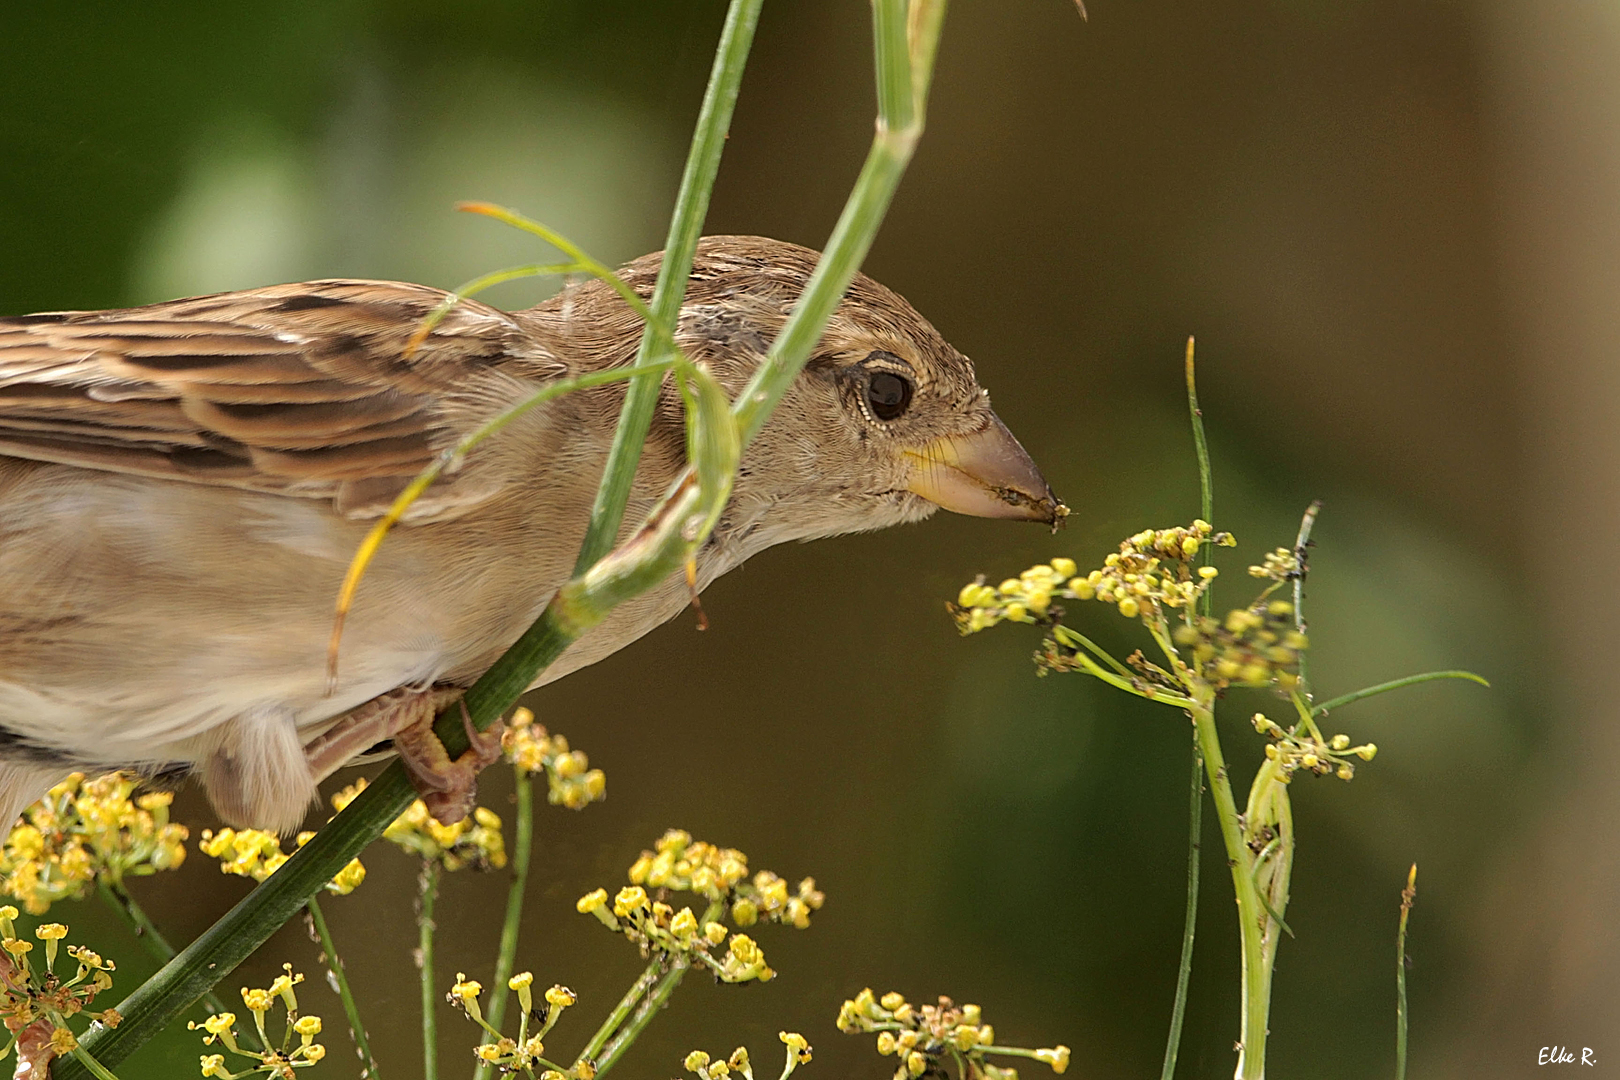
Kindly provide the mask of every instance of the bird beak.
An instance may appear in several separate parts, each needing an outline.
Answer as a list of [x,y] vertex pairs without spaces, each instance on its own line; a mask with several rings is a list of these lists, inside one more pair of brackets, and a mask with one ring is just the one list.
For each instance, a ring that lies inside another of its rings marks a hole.
[[1069,511],[1054,495],[1037,467],[1010,431],[993,414],[987,427],[971,435],[942,437],[917,450],[904,452],[911,468],[907,489],[947,510],[977,517],[1041,521],[1056,527]]

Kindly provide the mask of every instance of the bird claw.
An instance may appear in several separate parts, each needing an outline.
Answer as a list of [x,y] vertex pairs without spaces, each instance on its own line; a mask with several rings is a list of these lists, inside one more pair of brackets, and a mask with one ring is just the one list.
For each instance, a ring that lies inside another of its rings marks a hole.
[[500,758],[505,723],[499,719],[486,731],[480,732],[474,726],[464,701],[457,701],[470,745],[468,750],[452,761],[435,731],[433,714],[394,735],[394,747],[431,816],[442,824],[453,824],[464,819],[473,808],[476,797],[476,777],[480,771]]

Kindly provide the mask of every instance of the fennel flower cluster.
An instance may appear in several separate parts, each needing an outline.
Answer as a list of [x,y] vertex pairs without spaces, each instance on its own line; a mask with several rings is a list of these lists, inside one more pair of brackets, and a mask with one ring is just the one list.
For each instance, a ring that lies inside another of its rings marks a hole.
[[[503,1073],[524,1073],[545,1080],[594,1080],[595,1066],[584,1060],[569,1069],[544,1057],[544,1038],[560,1018],[564,1010],[576,1003],[577,997],[573,991],[561,985],[554,985],[543,993],[544,1013],[535,1008],[533,972],[523,971],[508,979],[508,987],[517,994],[521,1011],[519,1033],[515,1039],[504,1035],[485,1019],[479,1001],[483,985],[458,972],[457,981],[446,998],[495,1039],[477,1046],[473,1052],[478,1061],[495,1066]],[[536,1026],[530,1031],[531,1019]]]
[[[305,980],[288,963],[268,988],[240,988],[244,1006],[251,1014],[263,1051],[245,1050],[237,1040],[235,1014],[227,1011],[212,1015],[201,1023],[189,1022],[188,1029],[204,1031],[204,1047],[220,1044],[233,1055],[253,1062],[240,1071],[231,1071],[224,1054],[213,1053],[200,1056],[201,1077],[222,1080],[239,1080],[260,1075],[279,1080],[291,1080],[297,1069],[307,1068],[325,1059],[326,1048],[314,1040],[323,1030],[322,1019],[316,1015],[300,1015],[295,987]],[[279,1004],[284,1010],[281,1038],[277,1040],[270,1037],[266,1017]]]
[[[807,929],[811,912],[819,909],[826,898],[807,877],[791,893],[785,880],[768,870],[750,874],[745,853],[694,840],[685,830],[668,830],[651,851],[644,851],[628,871],[629,883],[610,899],[606,889],[597,889],[581,898],[575,906],[638,945],[644,954],[686,955],[724,982],[768,981],[775,976],[757,942],[747,934],[733,932],[721,920],[728,915],[736,928],[748,928],[764,920]],[[690,905],[676,909],[667,899],[676,892],[692,893],[706,902],[701,916]],[[727,949],[717,958],[710,953],[723,944]]]
[[[503,868],[508,861],[499,816],[484,807],[477,807],[471,814],[452,825],[441,824],[429,814],[424,802],[418,798],[384,831],[384,837],[406,852],[451,872],[470,866],[482,870]],[[333,806],[340,812],[366,788],[364,779],[337,792],[332,799]]]
[[[285,864],[290,856],[282,851],[281,840],[277,834],[255,829],[234,829],[227,827],[216,832],[206,829],[202,832],[198,847],[204,854],[220,860],[221,873],[250,878],[257,882],[263,882]],[[360,860],[352,859],[324,888],[333,895],[348,895],[364,881],[366,871]],[[296,845],[303,848],[316,834],[307,831],[297,834]]]
[[[20,1061],[18,1075],[46,1075],[50,1059],[77,1050],[77,1038],[67,1025],[68,1018],[83,1012],[105,1027],[116,1027],[121,1018],[116,1010],[88,1011],[97,995],[111,987],[115,963],[78,944],[61,947],[69,928],[57,922],[36,926],[32,936],[40,943],[42,956],[35,956],[36,944],[21,936],[14,922],[20,914],[16,906],[0,906],[0,1018],[11,1037],[0,1052],[2,1060],[16,1048]],[[65,951],[77,971],[65,977],[54,969],[60,954]]]
[[[752,1064],[746,1047],[737,1047],[728,1058],[713,1058],[705,1051],[695,1050],[688,1054],[683,1062],[685,1069],[695,1074],[701,1080],[755,1080]],[[812,1060],[811,1048],[804,1036],[796,1032],[781,1031],[778,1036],[786,1051],[784,1066],[777,1080],[785,1080],[801,1065]]]
[[1021,1057],[1043,1063],[1061,1075],[1069,1066],[1071,1051],[1067,1046],[1033,1049],[997,1045],[993,1027],[984,1021],[980,1007],[973,1004],[956,1005],[950,998],[941,996],[935,1004],[915,1006],[896,991],[876,997],[870,989],[863,989],[855,998],[844,1001],[835,1024],[844,1033],[876,1033],[878,1053],[899,1059],[893,1080],[911,1080],[928,1075],[939,1075],[947,1063],[954,1064],[960,1080],[1018,1080],[1015,1068],[988,1062],[987,1055]]
[[0,850],[0,889],[33,915],[43,915],[59,900],[83,898],[100,882],[117,887],[126,877],[143,876],[178,868],[184,861],[188,828],[168,820],[172,792],[136,793],[142,780],[128,773],[111,773],[88,780],[84,773],[73,773],[26,810]]
[[544,772],[548,782],[548,803],[576,810],[605,798],[606,778],[602,769],[591,769],[585,752],[570,749],[568,740],[561,734],[550,735],[545,727],[535,722],[533,713],[526,708],[517,708],[502,737],[502,746],[508,761],[528,774]]

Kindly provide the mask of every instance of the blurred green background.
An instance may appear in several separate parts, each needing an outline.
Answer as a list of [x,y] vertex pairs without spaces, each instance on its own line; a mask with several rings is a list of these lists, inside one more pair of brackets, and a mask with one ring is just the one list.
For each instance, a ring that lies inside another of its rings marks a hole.
[[[1294,899],[1277,969],[1271,1052],[1275,1076],[1386,1077],[1393,1068],[1394,928],[1407,863],[1422,865],[1412,951],[1413,1076],[1525,1076],[1552,1042],[1620,1056],[1614,693],[1620,409],[1620,5],[1585,3],[1092,0],[1089,24],[1064,0],[956,0],[946,26],[928,132],[867,265],[973,358],[1001,413],[1076,512],[1065,533],[943,515],[921,526],[770,551],[709,590],[707,634],[683,617],[607,661],[532,696],[534,710],[608,771],[610,801],[579,815],[544,811],[519,964],[584,996],[551,1042],[569,1054],[640,967],[632,951],[571,908],[672,824],[750,853],[756,866],[816,877],[830,899],[811,931],[761,934],[779,979],[743,990],[692,979],[622,1067],[626,1076],[672,1077],[687,1049],[746,1045],[774,1062],[779,1028],[803,1030],[817,1050],[808,1077],[886,1077],[893,1064],[831,1026],[840,1001],[864,986],[980,1002],[1004,1043],[1073,1046],[1076,1076],[1156,1076],[1172,994],[1182,915],[1188,737],[1184,720],[1073,676],[1035,680],[1031,632],[958,639],[941,604],[979,571],[996,579],[1059,553],[1093,565],[1129,531],[1190,520],[1198,495],[1178,367],[1185,336],[1197,334],[1221,525],[1241,537],[1223,600],[1246,600],[1241,567],[1291,538],[1307,501],[1324,499],[1309,593],[1315,680],[1328,695],[1428,667],[1472,667],[1496,685],[1434,684],[1346,709],[1334,722],[1382,751],[1352,782],[1299,783]],[[658,248],[723,11],[719,0],[372,0],[216,4],[6,4],[0,67],[0,312],[107,307],[315,276],[398,278],[445,286],[536,255],[524,236],[449,211],[463,197],[521,207],[614,262]],[[822,244],[865,152],[873,118],[867,6],[859,0],[774,0],[767,4],[706,229]],[[378,848],[361,892],[326,904],[387,1077],[419,1076],[411,863]],[[1237,1016],[1237,952],[1229,889],[1212,821],[1181,1077],[1229,1076]],[[440,904],[441,973],[490,976],[505,875],[450,877]],[[182,871],[136,885],[173,937],[194,936],[246,890],[196,854]],[[55,912],[120,961],[124,986],[149,971],[136,947],[90,905]],[[200,1045],[182,1032],[124,1064],[125,1080],[192,1075]],[[266,981],[285,959],[313,973],[314,949],[294,925],[221,989]],[[1227,751],[1244,784],[1261,747],[1242,719],[1267,701],[1232,694]],[[470,1072],[474,1031],[446,1008],[440,1018],[445,1076]],[[1076,617],[1111,647],[1135,648],[1130,625],[1097,607]],[[315,986],[305,998],[343,1045],[337,1000]],[[506,814],[511,780],[491,772],[483,801]],[[176,811],[197,829],[211,820],[190,789]],[[493,298],[520,307],[543,293],[519,282]],[[356,1072],[345,1050],[313,1075]]]

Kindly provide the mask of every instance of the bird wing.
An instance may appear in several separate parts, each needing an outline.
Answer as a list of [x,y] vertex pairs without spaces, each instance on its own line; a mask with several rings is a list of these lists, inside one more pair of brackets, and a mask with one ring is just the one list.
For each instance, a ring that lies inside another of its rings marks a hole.
[[[408,357],[407,342],[447,294],[429,287],[391,282],[327,280],[185,299],[137,308],[0,318],[0,455],[87,468],[311,498],[329,498],[348,517],[374,516],[444,447],[457,441],[481,410],[465,407],[466,398],[499,379],[501,362],[525,351],[524,332],[509,314],[476,302],[461,301]],[[437,482],[413,519],[451,517],[493,493],[460,476]]]

